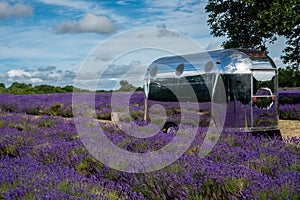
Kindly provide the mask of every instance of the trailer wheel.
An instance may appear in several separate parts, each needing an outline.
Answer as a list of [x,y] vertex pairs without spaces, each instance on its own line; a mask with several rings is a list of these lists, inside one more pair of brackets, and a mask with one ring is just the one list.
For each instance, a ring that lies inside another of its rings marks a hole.
[[178,127],[177,124],[173,123],[166,123],[163,128],[162,130],[163,132],[168,134],[175,133],[178,131]]

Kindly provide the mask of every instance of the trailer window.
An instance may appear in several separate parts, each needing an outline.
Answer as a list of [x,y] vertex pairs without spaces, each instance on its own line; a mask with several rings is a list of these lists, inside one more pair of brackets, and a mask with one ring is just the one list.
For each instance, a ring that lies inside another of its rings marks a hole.
[[278,91],[274,91],[276,90],[276,82],[275,71],[269,71],[271,70],[266,71],[260,70],[256,70],[258,71],[253,71],[253,105],[261,109],[271,109],[274,104],[274,102],[276,98],[274,95]]
[[179,64],[176,69],[176,74],[177,76],[181,76],[183,74],[184,68],[184,64]]
[[227,101],[229,102],[234,101],[238,101],[242,103],[243,104],[249,104],[251,100],[251,75],[249,74],[226,74],[222,75],[223,82],[226,90]]
[[[260,92],[261,94],[262,92],[263,96],[268,96],[276,93],[275,89],[276,84],[275,71],[272,71],[257,70],[253,71],[253,95],[259,95]],[[267,93],[266,90],[270,90],[270,93],[272,93],[267,95],[263,93]]]
[[158,67],[156,66],[152,68],[150,72],[150,75],[152,78],[156,76],[158,71]]
[[259,91],[263,88],[266,88],[270,90],[271,92],[270,96],[271,95],[276,93],[275,88],[276,83],[275,74],[274,75],[270,80],[262,79],[256,79],[259,78],[254,76],[253,81],[253,94],[256,94],[261,92],[263,91]]

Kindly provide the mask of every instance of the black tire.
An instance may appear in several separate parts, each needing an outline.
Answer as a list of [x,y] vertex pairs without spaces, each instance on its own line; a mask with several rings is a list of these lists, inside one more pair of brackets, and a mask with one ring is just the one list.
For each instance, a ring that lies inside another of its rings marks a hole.
[[175,131],[175,134],[178,130],[178,128],[177,124],[173,123],[166,123],[163,128],[162,131],[165,133],[169,134],[173,132],[174,133]]

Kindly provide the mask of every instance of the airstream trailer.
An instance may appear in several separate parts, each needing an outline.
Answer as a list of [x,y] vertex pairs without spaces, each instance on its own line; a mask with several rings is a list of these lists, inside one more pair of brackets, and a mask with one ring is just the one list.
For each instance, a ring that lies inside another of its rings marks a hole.
[[209,126],[212,103],[225,105],[226,114],[221,116],[225,119],[222,125],[223,130],[238,131],[243,131],[262,134],[281,136],[278,126],[278,74],[275,64],[269,56],[261,52],[247,49],[226,49],[207,52],[178,56],[173,56],[160,58],[151,63],[147,69],[144,79],[144,90],[146,98],[145,107],[145,114],[144,118],[147,119],[152,105],[158,104],[164,107],[167,117],[163,130],[167,131],[182,122],[178,116],[182,111],[179,103],[182,102],[192,105],[196,103],[199,105],[197,112],[198,116],[190,117],[189,122],[198,117],[201,119],[197,123],[198,126]]

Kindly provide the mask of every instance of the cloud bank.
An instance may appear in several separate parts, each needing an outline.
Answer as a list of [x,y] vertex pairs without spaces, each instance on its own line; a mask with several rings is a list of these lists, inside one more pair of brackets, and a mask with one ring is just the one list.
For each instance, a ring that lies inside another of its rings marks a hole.
[[33,15],[33,10],[35,10],[31,7],[23,4],[16,3],[18,4],[11,5],[4,1],[3,1],[1,2],[0,3],[0,19],[10,18],[12,17],[19,18],[28,17],[32,17]]
[[78,21],[68,21],[64,24],[60,24],[55,26],[54,29],[57,34],[76,33],[90,33],[107,34],[115,32],[117,29],[113,22],[107,17],[105,16],[97,16],[91,13],[87,13],[83,18]]
[[63,70],[59,69],[55,66],[47,66],[35,68],[31,67],[26,67],[14,69],[11,69],[6,72],[0,73],[0,83],[3,83],[7,86],[11,85],[14,82],[24,83],[36,85],[40,85],[43,84],[59,86],[73,85],[76,80],[80,83],[81,88],[87,89],[91,89],[91,85],[96,85],[98,89],[108,89],[106,90],[115,89],[119,86],[118,84],[120,80],[127,80],[135,85],[139,85],[139,86],[143,83],[141,77],[138,77],[137,74],[144,74],[145,68],[146,67],[142,66],[140,61],[133,61],[128,64],[121,65],[115,64],[110,65],[106,70],[96,69],[92,72],[85,71],[79,75],[76,70]]
[[7,84],[5,85],[10,85],[11,83],[16,82],[28,83],[36,85],[45,84],[56,85],[60,86],[73,84],[73,82],[76,76],[76,72],[72,70],[60,70],[58,69],[54,66],[48,66],[46,67],[32,68],[28,68],[12,69],[4,73],[0,73],[0,82]]

